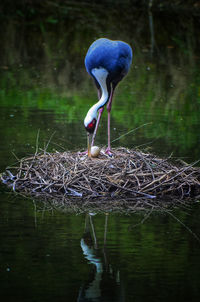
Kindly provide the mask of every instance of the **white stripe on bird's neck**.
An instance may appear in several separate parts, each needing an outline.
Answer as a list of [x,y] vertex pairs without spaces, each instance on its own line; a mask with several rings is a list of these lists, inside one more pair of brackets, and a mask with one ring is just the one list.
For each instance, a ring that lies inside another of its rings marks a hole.
[[84,124],[87,128],[87,126],[94,118],[97,119],[97,113],[100,108],[103,107],[108,100],[108,92],[107,88],[106,81],[108,75],[108,71],[105,69],[101,67],[99,68],[93,68],[91,72],[99,84],[101,88],[102,94],[100,100],[90,108],[86,116],[84,122]]

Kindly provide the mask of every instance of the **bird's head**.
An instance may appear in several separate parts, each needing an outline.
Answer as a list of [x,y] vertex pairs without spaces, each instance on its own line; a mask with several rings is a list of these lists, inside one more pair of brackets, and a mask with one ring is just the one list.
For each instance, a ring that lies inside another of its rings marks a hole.
[[94,118],[87,124],[84,123],[86,131],[90,133],[93,133],[94,132],[97,120]]
[[92,134],[94,132],[97,120],[96,116],[92,115],[89,114],[89,111],[85,118],[84,123],[85,128],[88,133]]
[[87,134],[88,150],[88,156],[91,157],[91,145],[92,135],[94,132],[96,126],[97,118],[95,113],[91,114],[91,113],[90,109],[88,113],[86,116],[84,121],[84,125],[88,135]]

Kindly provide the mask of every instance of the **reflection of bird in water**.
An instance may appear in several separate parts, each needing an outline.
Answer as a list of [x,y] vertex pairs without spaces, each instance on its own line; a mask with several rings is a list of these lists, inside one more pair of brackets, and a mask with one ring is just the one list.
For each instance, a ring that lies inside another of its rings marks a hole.
[[[132,50],[130,46],[126,43],[121,41],[113,41],[105,38],[101,38],[92,43],[92,45],[90,46],[85,58],[85,65],[88,73],[93,77],[98,90],[99,100],[96,104],[91,107],[86,116],[84,122],[85,127],[88,132],[88,155],[90,156],[91,145],[93,145],[94,141],[102,114],[104,109],[104,105],[107,104],[108,118],[108,146],[106,152],[108,155],[112,155],[111,151],[110,138],[110,115],[112,103],[113,94],[115,89],[117,85],[128,72],[132,61]],[[92,143],[90,143],[91,136],[93,133]],[[98,119],[97,118],[97,112],[99,112]]]
[[85,232],[81,241],[81,246],[83,253],[85,257],[93,267],[89,280],[82,285],[79,291],[78,302],[93,302],[104,301],[108,302],[113,301],[125,301],[125,297],[120,278],[120,272],[114,268],[108,263],[106,249],[105,247],[106,243],[107,228],[108,220],[108,215],[105,216],[104,241],[103,256],[98,247],[94,226],[91,215],[90,214],[86,216]]

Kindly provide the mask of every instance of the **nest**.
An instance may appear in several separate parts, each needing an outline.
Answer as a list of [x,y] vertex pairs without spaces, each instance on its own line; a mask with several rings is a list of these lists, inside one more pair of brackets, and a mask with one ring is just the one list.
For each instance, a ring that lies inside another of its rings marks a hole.
[[62,203],[67,200],[71,203],[77,201],[82,205],[95,200],[102,204],[114,204],[119,206],[119,199],[123,204],[127,204],[127,200],[140,206],[148,205],[155,206],[159,200],[164,198],[182,200],[200,195],[200,168],[194,166],[195,163],[191,165],[181,162],[172,163],[170,158],[163,159],[151,154],[136,150],[130,150],[123,148],[119,148],[113,150],[113,157],[111,158],[101,151],[99,157],[90,159],[85,155],[73,152],[63,152],[49,153],[45,151],[41,154],[35,154],[34,156],[21,159],[17,165],[6,169],[6,172],[1,175],[2,182],[12,187],[13,190],[27,194],[43,196],[56,200],[57,205]]

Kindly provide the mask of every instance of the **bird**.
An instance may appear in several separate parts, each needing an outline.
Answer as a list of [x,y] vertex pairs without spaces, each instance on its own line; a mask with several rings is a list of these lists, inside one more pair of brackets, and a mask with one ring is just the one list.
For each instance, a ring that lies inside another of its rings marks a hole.
[[106,38],[99,38],[91,44],[86,54],[85,59],[85,65],[86,69],[89,74],[93,79],[96,85],[98,92],[98,102],[91,107],[88,112],[84,120],[84,125],[87,132],[88,144],[88,156],[91,157],[91,146],[93,146],[96,135],[101,117],[104,110],[104,106],[107,105],[108,119],[108,145],[105,153],[112,157],[111,145],[110,140],[110,115],[112,104],[113,96],[115,89],[117,85],[124,77],[128,72],[130,68],[132,61],[132,50],[131,46],[127,43],[122,41],[115,40],[111,40]]

